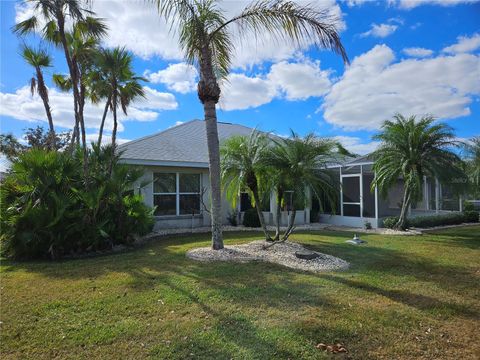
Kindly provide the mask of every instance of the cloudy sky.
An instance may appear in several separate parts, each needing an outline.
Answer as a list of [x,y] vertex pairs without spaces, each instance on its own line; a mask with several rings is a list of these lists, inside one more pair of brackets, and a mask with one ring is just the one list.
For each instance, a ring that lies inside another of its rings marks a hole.
[[[375,146],[370,137],[377,132],[382,122],[397,112],[407,115],[431,114],[452,126],[462,139],[480,134],[480,2],[472,0],[404,0],[373,1],[357,0],[312,0],[317,7],[326,9],[338,18],[337,24],[351,64],[347,67],[337,55],[310,47],[296,48],[289,44],[277,43],[264,34],[258,34],[258,42],[239,39],[235,44],[234,66],[228,79],[222,86],[222,95],[219,105],[219,120],[253,126],[282,135],[292,129],[302,134],[313,131],[319,135],[336,137],[354,152],[363,153],[371,151]],[[107,47],[124,46],[135,55],[135,71],[149,79],[145,86],[148,99],[132,104],[127,116],[121,116],[119,139],[126,141],[160,131],[181,122],[204,117],[195,92],[197,77],[196,70],[184,62],[174,35],[157,15],[155,9],[143,0],[93,0],[93,10],[108,23],[109,33],[103,44]],[[0,112],[1,132],[21,136],[25,128],[40,125],[46,126],[43,107],[39,98],[31,96],[27,84],[34,71],[18,56],[21,41],[34,45],[39,41],[35,35],[22,40],[12,34],[9,28],[32,14],[32,8],[21,2],[2,0],[0,4],[1,15]],[[45,45],[54,59],[54,67],[45,70],[54,121],[59,130],[70,129],[73,124],[72,97],[55,89],[51,82],[51,74],[68,72],[62,54],[51,46]],[[85,114],[89,137],[93,141],[98,131],[103,106],[88,105]],[[231,16],[236,14],[249,2],[239,1],[221,1],[220,6]]]

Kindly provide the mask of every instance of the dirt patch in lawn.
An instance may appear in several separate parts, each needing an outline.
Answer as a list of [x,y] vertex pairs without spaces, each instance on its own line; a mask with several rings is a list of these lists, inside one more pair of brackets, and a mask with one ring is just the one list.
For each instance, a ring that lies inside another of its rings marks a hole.
[[312,251],[317,257],[310,260],[301,259],[296,257],[295,252],[309,251],[301,245],[297,243],[286,241],[288,242],[279,243],[266,249],[263,247],[268,243],[260,240],[241,245],[232,245],[220,250],[213,250],[209,247],[197,248],[188,251],[186,255],[188,258],[199,261],[227,261],[238,262],[261,261],[269,262],[279,264],[291,268],[306,271],[315,272],[319,272],[348,269],[349,263],[339,258],[329,255]]

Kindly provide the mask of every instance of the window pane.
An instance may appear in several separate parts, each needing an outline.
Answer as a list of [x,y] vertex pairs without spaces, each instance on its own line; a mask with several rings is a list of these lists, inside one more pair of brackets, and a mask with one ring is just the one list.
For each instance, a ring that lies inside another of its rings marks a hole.
[[363,177],[363,216],[366,217],[375,217],[375,197],[374,193],[371,192],[371,184],[373,180],[374,176],[370,174],[364,174]]
[[176,215],[176,195],[154,195],[154,206],[156,206],[155,215],[159,216],[172,215]]
[[346,202],[360,202],[360,181],[359,177],[343,177],[343,201]]
[[176,174],[174,173],[155,173],[154,176],[154,193],[175,193],[176,191]]
[[343,216],[347,216],[360,217],[360,205],[343,204]]
[[248,193],[244,192],[243,191],[240,195],[240,211],[243,212],[247,210],[252,208],[250,197]]
[[200,175],[198,174],[179,174],[180,180],[180,192],[200,192]]
[[199,214],[200,212],[200,195],[180,195],[180,214],[184,215],[187,214]]

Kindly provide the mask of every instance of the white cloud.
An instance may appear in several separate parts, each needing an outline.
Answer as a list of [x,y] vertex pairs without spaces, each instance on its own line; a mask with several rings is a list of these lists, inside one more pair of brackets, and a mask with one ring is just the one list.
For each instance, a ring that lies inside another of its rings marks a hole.
[[184,63],[178,63],[176,64],[171,64],[165,69],[152,73],[148,71],[145,74],[149,81],[153,83],[164,83],[170,90],[185,94],[196,90],[197,71],[194,66]]
[[[98,132],[96,133],[90,133],[86,134],[86,140],[88,144],[93,143],[91,142],[97,143],[98,141]],[[101,145],[107,145],[111,144],[112,140],[112,137],[110,133],[103,133],[102,136],[102,140]],[[116,141],[117,145],[119,144],[123,144],[132,140],[128,139],[116,137]]]
[[444,48],[442,51],[446,53],[465,53],[472,52],[480,48],[480,33],[475,33],[471,37],[465,36],[461,36],[457,37],[457,43],[450,46]]
[[324,119],[330,123],[346,129],[378,129],[384,120],[390,118],[394,113],[399,112],[406,115],[413,114],[431,114],[444,119],[460,117],[471,114],[469,106],[473,98],[480,95],[480,56],[468,54],[461,54],[454,56],[442,56],[425,59],[408,59],[394,63],[395,56],[392,50],[384,45],[378,45],[369,51],[355,58],[338,82],[333,85],[331,90],[325,97],[324,103],[321,108],[324,112]]
[[[28,86],[24,86],[13,93],[6,93],[0,92],[0,115],[8,116],[18,120],[29,121],[47,121],[42,101],[38,95],[32,97]],[[132,103],[128,110],[128,116],[126,116],[120,111],[118,112],[119,126],[119,131],[123,131],[123,127],[122,123],[125,121],[153,121],[157,119],[160,110],[171,110],[176,109],[178,105],[173,94],[159,92],[148,87],[144,87],[146,94],[146,98]],[[74,122],[73,99],[71,94],[62,92],[52,88],[49,92],[50,105],[55,126],[59,126],[65,128],[73,128]],[[84,116],[86,127],[90,129],[99,128],[104,108],[104,104],[94,105],[87,103],[84,112]],[[106,119],[106,129],[111,129],[114,124],[110,113]]]
[[414,57],[422,58],[431,56],[433,53],[433,51],[429,49],[418,47],[410,47],[412,48],[407,48],[403,49],[403,53],[404,53],[409,56]]
[[289,63],[285,61],[272,65],[268,74],[264,76],[257,76],[249,77],[243,74],[230,74],[227,81],[222,85],[222,94],[220,104],[221,108],[225,110],[235,110],[253,108],[263,105],[270,102],[275,98],[284,98],[289,101],[304,100],[310,97],[319,97],[325,95],[331,86],[331,82],[329,78],[330,72],[321,70],[319,61],[312,61],[307,59],[301,62]]
[[[143,0],[130,1],[93,1],[93,10],[97,15],[105,19],[109,28],[109,34],[104,40],[104,44],[109,47],[124,46],[138,56],[145,58],[157,56],[167,60],[183,60],[183,54],[178,45],[178,34],[169,31],[170,26],[159,16],[154,4]],[[300,49],[287,41],[276,42],[267,34],[259,36],[252,31],[241,39],[235,35],[234,44],[235,53],[233,57],[233,67],[244,68],[267,61],[276,62],[294,57],[297,51],[307,48],[312,43],[307,43]],[[336,26],[341,31],[345,28],[340,7],[335,0],[323,0],[313,4],[320,9],[326,9],[329,15],[338,19]],[[227,18],[237,15],[251,2],[248,1],[222,1],[219,6],[225,10]],[[24,20],[33,14],[33,4],[16,6],[16,21]],[[307,5],[309,1],[299,1]]]
[[398,27],[397,25],[391,24],[382,24],[376,25],[378,24],[373,23],[370,30],[360,34],[361,37],[366,37],[371,36],[375,37],[384,38],[390,35],[396,31]]
[[347,150],[353,153],[362,155],[370,153],[374,151],[381,143],[377,141],[365,142],[359,137],[345,136],[335,136],[334,139],[341,143]]
[[277,94],[277,91],[271,82],[260,77],[249,77],[242,74],[230,74],[228,77],[228,81],[223,84],[222,89],[222,95],[220,101],[220,107],[225,110],[240,110],[257,107],[272,101]]
[[395,4],[400,8],[408,10],[422,5],[437,5],[446,7],[449,6],[453,6],[461,4],[466,4],[478,2],[480,0],[399,0],[395,1],[395,0],[390,1]]
[[273,65],[267,78],[285,94],[286,99],[291,100],[303,100],[313,96],[323,96],[329,89],[331,85],[328,71],[322,71],[320,68],[320,62],[304,61],[306,62],[294,63],[281,62]]

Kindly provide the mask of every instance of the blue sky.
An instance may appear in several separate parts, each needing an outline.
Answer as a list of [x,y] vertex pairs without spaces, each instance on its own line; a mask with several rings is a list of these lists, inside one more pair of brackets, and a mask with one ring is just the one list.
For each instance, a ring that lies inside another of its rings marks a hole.
[[[396,112],[421,115],[429,113],[452,126],[460,139],[480,135],[480,3],[476,1],[448,0],[335,1],[323,0],[314,3],[337,17],[341,38],[351,62],[350,66],[343,65],[340,57],[329,52],[308,47],[297,49],[288,44],[279,44],[262,37],[258,44],[243,39],[236,42],[236,54],[229,82],[222,85],[222,97],[219,107],[219,120],[253,126],[284,135],[291,129],[302,134],[313,131],[319,135],[336,137],[353,151],[360,153],[371,151],[377,145],[371,142],[371,135],[377,132],[382,122]],[[135,54],[135,71],[151,80],[146,84],[147,100],[133,105],[127,117],[122,118],[119,136],[123,142],[162,130],[181,122],[204,116],[195,92],[196,70],[183,62],[174,37],[152,9],[141,0],[121,1],[93,1],[93,10],[106,19],[110,30],[103,46],[125,46]],[[43,108],[38,98],[29,96],[27,84],[34,71],[19,56],[20,43],[38,44],[38,37],[30,36],[22,40],[9,31],[16,22],[32,14],[32,9],[16,1],[1,1],[0,121],[2,133],[11,132],[20,137],[24,128],[40,125],[46,126]],[[59,130],[66,130],[73,125],[72,96],[59,92],[51,83],[51,74],[67,72],[62,54],[51,46],[45,45],[54,59],[54,67],[46,71],[54,120]],[[89,139],[95,139],[100,120],[101,109],[90,105],[86,112]],[[249,2],[224,0],[221,5],[231,16],[237,13]]]

